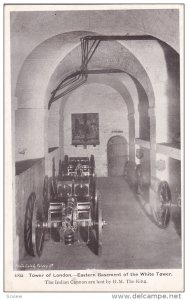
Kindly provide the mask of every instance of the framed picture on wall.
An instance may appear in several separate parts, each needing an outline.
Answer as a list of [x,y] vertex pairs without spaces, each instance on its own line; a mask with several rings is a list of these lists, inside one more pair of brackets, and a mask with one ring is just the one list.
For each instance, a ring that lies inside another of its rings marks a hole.
[[74,146],[81,145],[99,145],[99,114],[97,113],[81,113],[75,114],[77,113],[73,114],[72,114],[71,118],[72,124],[72,145],[76,145]]

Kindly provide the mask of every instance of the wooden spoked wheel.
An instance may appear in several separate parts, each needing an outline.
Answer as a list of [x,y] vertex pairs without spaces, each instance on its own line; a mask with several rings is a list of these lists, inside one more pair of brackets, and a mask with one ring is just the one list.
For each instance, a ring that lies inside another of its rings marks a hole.
[[29,196],[26,208],[25,216],[24,231],[24,238],[25,248],[28,254],[32,256],[41,256],[43,248],[45,231],[43,227],[42,213],[41,212],[37,207],[36,202],[36,197],[35,193],[31,193],[31,195]]
[[62,176],[62,163],[60,159],[59,161],[59,172],[57,173],[60,175],[58,175],[60,179]]
[[62,173],[63,175],[67,175],[68,171],[69,158],[67,154],[66,156],[65,154],[64,159],[62,162]]
[[94,176],[95,172],[95,164],[94,155],[91,155],[90,160],[90,161],[91,175]]
[[95,194],[93,200],[93,204],[94,210],[93,208],[94,214],[94,218],[97,222],[98,210],[98,201],[99,195],[98,194],[98,190],[95,190]]
[[52,161],[52,176],[49,181],[50,191],[50,195],[53,199],[54,198],[57,196],[57,182],[56,173],[55,162],[55,158],[53,158]]
[[101,256],[102,254],[102,231],[103,225],[102,214],[102,210],[101,210],[99,202],[98,203],[98,219],[97,234],[98,250],[98,256]]
[[68,155],[64,155],[64,162],[67,166],[68,164],[69,159]]
[[158,187],[157,202],[155,207],[153,210],[153,216],[156,223],[160,228],[166,228],[168,225],[170,221],[171,199],[171,194],[169,186],[167,182],[165,181],[161,181],[163,182],[160,182]]
[[50,184],[48,176],[45,176],[44,180],[43,191],[43,207],[45,222],[48,218],[48,211],[50,199]]
[[99,193],[97,190],[96,194],[95,209],[95,220],[96,234],[97,248],[97,252],[98,256],[101,256],[102,254],[102,231],[104,222],[102,218],[102,211],[100,205],[101,198]]

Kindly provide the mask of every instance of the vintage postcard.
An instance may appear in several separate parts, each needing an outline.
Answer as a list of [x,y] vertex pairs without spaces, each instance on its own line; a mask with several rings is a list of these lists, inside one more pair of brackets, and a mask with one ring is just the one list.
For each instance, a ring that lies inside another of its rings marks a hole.
[[5,222],[4,291],[12,292],[184,292],[184,285],[184,117],[184,8],[183,4],[149,5],[18,5],[4,5],[5,113]]

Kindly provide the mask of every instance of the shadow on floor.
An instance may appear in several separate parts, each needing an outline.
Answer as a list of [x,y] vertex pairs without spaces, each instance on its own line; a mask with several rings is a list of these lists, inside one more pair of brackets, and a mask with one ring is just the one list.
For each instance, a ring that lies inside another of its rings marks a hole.
[[[159,226],[158,225],[153,217],[153,215],[148,210],[148,204],[150,203],[149,194],[149,187],[146,187],[146,186],[141,189],[135,188],[135,186],[128,183],[126,178],[124,176],[124,179],[129,185],[131,189],[135,196],[135,198],[138,203],[140,207],[144,212],[151,222],[157,226]],[[179,237],[181,238],[181,208],[177,206],[172,205],[171,207],[170,214],[170,218],[169,222],[172,222],[174,225],[174,227]],[[160,228],[163,229],[164,231],[164,228]]]

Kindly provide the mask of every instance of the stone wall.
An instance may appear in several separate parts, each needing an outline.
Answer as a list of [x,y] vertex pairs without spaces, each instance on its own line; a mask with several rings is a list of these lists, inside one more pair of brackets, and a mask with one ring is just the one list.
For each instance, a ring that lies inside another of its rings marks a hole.
[[[108,86],[97,84],[84,85],[84,86],[77,90],[70,96],[66,105],[62,116],[63,120],[63,127],[60,127],[60,135],[62,134],[64,137],[64,144],[59,146],[63,148],[64,154],[68,154],[70,156],[89,156],[94,153],[96,164],[96,172],[98,176],[107,176],[107,144],[109,139],[113,136],[118,134],[118,133],[125,137],[128,142],[129,138],[129,134],[128,115],[127,108],[123,99],[117,92]],[[89,146],[85,149],[81,146],[76,147],[72,145],[72,139],[71,116],[72,113],[92,113],[99,113],[99,134],[100,144],[95,147]]]

